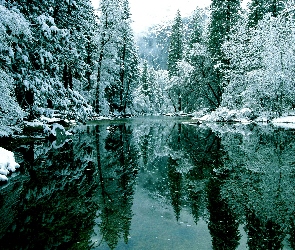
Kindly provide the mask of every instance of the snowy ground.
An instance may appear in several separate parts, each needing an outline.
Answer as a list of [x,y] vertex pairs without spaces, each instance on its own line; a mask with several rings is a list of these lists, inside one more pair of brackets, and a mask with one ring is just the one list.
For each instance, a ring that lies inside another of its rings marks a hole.
[[295,129],[295,116],[283,116],[272,120],[272,122],[274,126],[286,128],[291,129]]
[[16,168],[18,168],[20,167],[18,163],[15,162],[14,154],[11,152],[1,147],[0,148],[0,181],[6,181],[8,180],[7,175],[11,172],[15,172]]
[[244,123],[259,122],[257,123],[265,122],[270,123],[277,127],[280,127],[288,129],[295,129],[295,113],[293,112],[289,112],[289,114],[287,114],[281,117],[273,119],[270,119],[271,116],[266,114],[259,117],[254,118],[253,114],[251,110],[247,108],[240,110],[230,110],[226,108],[220,108],[210,113],[203,114],[202,116],[196,116],[192,119],[199,123],[208,122],[235,122]]

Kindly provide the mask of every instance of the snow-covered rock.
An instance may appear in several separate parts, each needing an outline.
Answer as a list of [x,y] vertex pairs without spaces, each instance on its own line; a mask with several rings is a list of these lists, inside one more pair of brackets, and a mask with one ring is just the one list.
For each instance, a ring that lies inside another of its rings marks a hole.
[[6,181],[8,180],[7,176],[10,172],[14,172],[17,170],[15,169],[20,167],[18,163],[15,162],[14,154],[11,152],[1,147],[0,148],[0,181]]

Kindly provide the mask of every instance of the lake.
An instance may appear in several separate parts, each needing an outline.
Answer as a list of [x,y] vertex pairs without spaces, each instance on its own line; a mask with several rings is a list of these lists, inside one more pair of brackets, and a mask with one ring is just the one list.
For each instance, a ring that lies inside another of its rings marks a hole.
[[140,118],[112,121],[98,121],[74,128],[72,137],[50,141],[43,139],[22,139],[1,141],[0,146],[14,152],[17,161],[21,166],[20,170],[9,177],[9,182],[0,187],[0,208],[1,214],[0,229],[1,249],[135,249],[142,250],[239,249],[295,249],[295,130],[280,128],[271,125],[239,124],[193,124],[185,119],[159,118]]

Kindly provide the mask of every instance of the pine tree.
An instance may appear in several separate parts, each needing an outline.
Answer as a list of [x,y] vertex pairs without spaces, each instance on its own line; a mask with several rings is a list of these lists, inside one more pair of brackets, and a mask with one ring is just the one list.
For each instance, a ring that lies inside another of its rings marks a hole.
[[173,24],[171,33],[169,50],[168,55],[168,67],[169,77],[178,76],[177,63],[182,60],[183,56],[183,25],[181,15],[179,10],[178,10]]
[[[175,82],[175,77],[179,77],[178,62],[179,64],[183,57],[183,24],[180,12],[178,9],[172,28],[170,39],[170,44],[168,54],[168,74],[170,79]],[[174,86],[172,90],[175,93],[172,95],[175,95],[177,100],[175,101],[174,102],[175,112],[177,111],[181,111],[182,109],[182,100],[180,86],[177,86],[173,83]]]
[[118,50],[120,42],[119,39],[120,35],[119,33],[120,5],[118,5],[118,1],[112,0],[101,0],[99,9],[101,13],[99,19],[99,36],[98,40],[97,79],[97,84],[95,92],[95,112],[102,114],[108,114],[111,109],[112,112],[115,106],[111,105],[115,103],[115,99],[117,95],[115,92],[118,92],[116,88],[118,83],[120,66],[120,59],[118,56]]
[[205,30],[204,24],[205,14],[203,10],[198,8],[194,11],[194,13],[192,19],[192,25],[191,23],[192,28],[191,29],[191,33],[189,39],[189,48],[193,48],[194,44],[199,43],[203,43],[204,41],[204,28]]
[[95,15],[90,0],[64,1],[50,1],[22,0],[8,0],[6,4],[8,8],[19,10],[31,24],[32,36],[35,38],[25,51],[22,47],[22,51],[27,53],[27,62],[24,68],[21,62],[14,61],[14,72],[17,77],[16,82],[17,86],[16,91],[17,98],[22,107],[28,109],[31,114],[31,118],[40,114],[44,108],[52,108],[63,111],[66,110],[65,115],[73,115],[80,108],[79,114],[86,114],[84,108],[91,110],[90,106],[86,105],[86,96],[84,93],[84,99],[80,94],[83,87],[89,85],[90,75],[94,65],[93,55],[96,46],[89,46],[89,43],[94,43],[95,31]]
[[205,26],[205,22],[206,14],[203,10],[197,9],[194,14],[192,21],[192,30],[187,48],[186,59],[192,67],[190,74],[190,79],[188,83],[185,88],[186,90],[185,96],[187,97],[188,101],[189,108],[193,109],[206,108],[215,108],[219,106],[218,99],[219,99],[218,95],[219,89],[218,85],[213,85],[211,80],[212,72],[212,68],[211,61],[206,42]]
[[149,96],[150,87],[149,85],[150,83],[150,79],[148,66],[147,61],[144,61],[143,66],[141,77],[141,81],[143,93],[147,96]]
[[230,66],[230,60],[226,59],[222,51],[222,47],[223,43],[229,40],[229,36],[231,32],[237,23],[239,19],[240,4],[240,0],[227,0],[223,1],[217,0],[213,0],[211,4],[211,10],[212,12],[211,17],[211,21],[209,27],[209,38],[208,45],[211,56],[213,61],[214,72],[214,79],[211,80],[218,89],[217,96],[217,101],[219,105],[221,102],[221,96],[225,86],[228,85],[227,79],[224,78],[224,73]]
[[132,97],[131,99],[132,88],[134,88],[138,79],[138,58],[130,23],[131,25],[131,17],[129,7],[128,0],[114,1],[116,0],[106,0],[101,1],[100,10],[101,8],[100,24],[100,30],[98,64],[98,69],[96,99],[96,112],[100,112],[104,110],[104,113],[126,113],[127,109],[131,110]]
[[286,2],[286,0],[274,0],[270,1],[264,0],[252,0],[249,4],[249,5],[248,26],[251,28],[256,27],[256,26],[260,20],[262,20],[266,13],[271,13],[272,16],[277,17],[279,14],[284,8],[284,2]]
[[248,26],[252,28],[256,26],[259,20],[262,20],[267,11],[267,7],[266,5],[267,1],[265,0],[252,0],[249,5],[248,25]]
[[268,1],[271,3],[267,3],[267,7],[269,8],[266,10],[272,14],[272,16],[277,17],[281,12],[284,8],[284,3],[288,1],[289,0],[270,0],[272,1]]
[[134,40],[133,32],[131,28],[131,17],[129,5],[129,0],[123,0],[122,4],[121,15],[121,30],[122,42],[121,47],[119,50],[121,62],[120,69],[120,82],[121,86],[120,101],[120,106],[119,111],[124,112],[122,113],[126,115],[127,109],[132,110],[132,97],[131,93],[136,86],[138,81],[139,76],[138,59],[137,51]]

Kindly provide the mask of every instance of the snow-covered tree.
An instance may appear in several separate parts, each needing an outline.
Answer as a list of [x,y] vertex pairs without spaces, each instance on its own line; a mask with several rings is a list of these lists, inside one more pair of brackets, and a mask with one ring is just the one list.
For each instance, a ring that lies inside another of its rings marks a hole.
[[[32,39],[28,42],[24,42],[24,46],[15,46],[15,51],[23,56],[15,56],[11,62],[13,75],[16,85],[16,96],[19,104],[29,112],[29,119],[33,118],[45,112],[48,108],[52,108],[62,111],[65,116],[76,117],[82,119],[91,113],[91,107],[87,104],[88,98],[83,92],[83,86],[88,86],[90,77],[93,72],[94,61],[92,56],[95,46],[89,46],[90,43],[94,43],[95,18],[93,8],[90,1],[47,1],[41,3],[35,0],[29,1],[20,0],[12,1],[7,0],[4,4],[8,9],[22,13],[26,20],[30,24],[30,28]],[[25,36],[21,39],[25,40]]]
[[131,17],[129,5],[129,0],[123,0],[122,4],[121,15],[121,30],[122,42],[120,50],[119,50],[121,62],[120,69],[120,82],[121,86],[120,97],[120,106],[118,110],[124,114],[130,113],[133,108],[132,105],[133,100],[132,99],[132,92],[138,84],[139,76],[139,69],[138,65],[139,61],[138,56],[138,52],[135,43],[132,29],[131,28]]
[[138,114],[157,115],[169,112],[173,110],[171,101],[168,93],[169,89],[169,82],[168,71],[162,70],[155,70],[150,66],[148,65],[147,61],[144,61],[141,66],[141,75],[139,85],[133,92],[134,100],[134,111]]
[[127,0],[116,1],[112,0],[104,0],[100,2],[100,19],[99,44],[98,62],[97,85],[95,98],[96,104],[96,111],[104,114],[113,113],[125,113],[127,108],[131,109],[131,89],[137,80],[138,75],[137,62],[138,60],[132,31],[130,27],[131,21],[131,17]]
[[194,105],[190,104],[195,110],[202,108],[214,108],[218,107],[219,103],[220,89],[218,85],[214,84],[213,62],[211,58],[207,44],[207,40],[206,23],[207,15],[205,11],[200,9],[196,9],[194,13],[192,21],[192,30],[190,38],[186,47],[186,61],[193,67],[190,76],[190,81],[186,86],[186,92],[185,96],[190,96],[195,101]]
[[13,78],[17,70],[20,74],[25,71],[28,63],[28,56],[27,49],[32,37],[31,34],[30,24],[25,19],[17,10],[10,10],[0,4],[0,136],[7,136],[14,132],[15,129],[17,129],[25,114],[16,101],[15,94],[15,89],[17,87]]
[[248,26],[252,28],[256,26],[258,23],[258,21],[262,20],[264,16],[268,13],[270,13],[275,17],[283,10],[285,6],[284,6],[287,1],[285,0],[279,0],[281,1],[275,0],[268,1],[266,0],[252,0],[248,5],[249,10],[248,19]]
[[154,86],[155,82],[155,70],[151,67],[148,64],[145,60],[142,64],[140,78],[139,86],[135,89],[133,93],[134,99],[134,108],[137,113],[142,114],[153,114],[154,112],[153,104],[152,102],[152,98],[155,98]]
[[211,15],[209,29],[208,45],[211,57],[213,61],[214,72],[214,77],[212,80],[212,84],[214,85],[214,89],[220,89],[216,93],[218,97],[217,101],[219,106],[221,99],[221,93],[223,92],[223,88],[228,84],[228,79],[224,78],[224,74],[223,73],[224,69],[228,68],[230,64],[230,60],[224,56],[223,52],[221,48],[223,43],[229,40],[229,36],[233,29],[236,25],[238,21],[240,12],[240,0],[224,0],[226,1],[213,0],[211,4]]
[[225,92],[223,105],[233,108],[239,109],[245,107],[252,109],[258,116],[265,112],[270,112],[274,115],[282,115],[282,113],[294,107],[294,93],[295,95],[294,80],[295,40],[293,11],[294,7],[290,9],[286,9],[275,18],[271,13],[265,16],[263,20],[259,21],[257,27],[250,34],[242,21],[237,27],[237,32],[231,36],[230,42],[224,44],[224,52],[227,57],[231,59],[231,68],[227,73],[230,78],[230,83],[227,87]]
[[15,130],[19,130],[20,129],[19,125],[25,114],[16,101],[14,94],[13,87],[14,89],[14,80],[2,69],[0,69],[0,137],[4,136],[8,136],[12,134]]
[[[183,24],[182,19],[180,13],[180,11],[178,10],[172,26],[171,34],[170,39],[170,44],[168,54],[168,69],[169,77],[171,80],[173,88],[172,87],[169,91],[171,92],[170,96],[176,96],[170,99],[174,102],[175,111],[181,111],[182,109],[182,98],[180,88],[181,90],[181,86],[178,86],[179,73],[178,68],[178,63],[182,60],[183,56]],[[172,100],[176,98],[178,100],[175,102],[176,101]]]
[[182,19],[180,13],[180,11],[178,10],[172,26],[171,34],[170,39],[170,44],[168,54],[168,67],[169,77],[178,76],[177,63],[182,60],[183,56],[183,26]]
[[266,5],[268,1],[264,0],[253,0],[248,4],[249,12],[248,19],[249,17],[248,23],[249,27],[255,27],[257,24],[259,20],[263,19],[263,17],[267,12],[267,7]]

